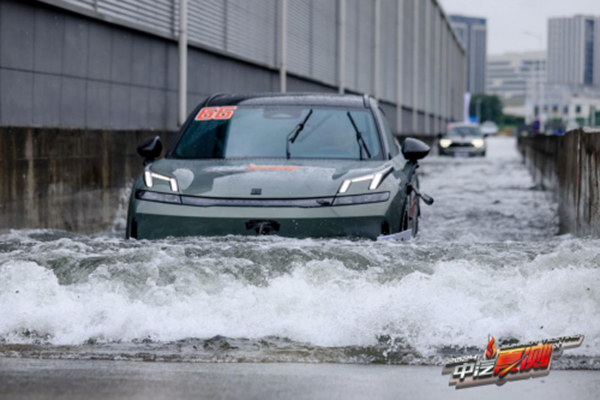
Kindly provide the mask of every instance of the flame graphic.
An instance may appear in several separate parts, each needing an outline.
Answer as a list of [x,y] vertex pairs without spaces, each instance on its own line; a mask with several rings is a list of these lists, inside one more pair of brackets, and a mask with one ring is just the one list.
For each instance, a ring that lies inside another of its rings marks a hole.
[[493,336],[489,335],[489,341],[486,350],[486,358],[488,359],[492,359],[496,357],[497,353],[497,349],[495,343],[495,339]]

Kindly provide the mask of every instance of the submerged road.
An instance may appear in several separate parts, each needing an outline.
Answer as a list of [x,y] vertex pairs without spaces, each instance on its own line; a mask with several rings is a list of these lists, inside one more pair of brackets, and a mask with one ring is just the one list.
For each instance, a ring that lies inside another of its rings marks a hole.
[[[239,237],[170,239],[155,242],[122,240],[122,220],[111,230],[91,237],[52,231],[14,231],[0,236],[0,399],[9,398],[158,398],[368,398],[429,397],[491,398],[522,395],[534,398],[599,398],[600,371],[600,241],[557,236],[556,204],[534,185],[520,159],[513,139],[491,138],[487,158],[476,159],[428,158],[420,170],[422,191],[436,198],[435,206],[423,208],[420,237],[412,243],[383,243],[343,240],[297,240],[272,237],[244,238]],[[441,376],[441,363],[446,357],[483,352],[489,333],[498,339],[526,341],[575,334],[587,335],[582,348],[570,350],[552,364],[555,370],[546,378],[459,391],[448,387],[448,376]]]

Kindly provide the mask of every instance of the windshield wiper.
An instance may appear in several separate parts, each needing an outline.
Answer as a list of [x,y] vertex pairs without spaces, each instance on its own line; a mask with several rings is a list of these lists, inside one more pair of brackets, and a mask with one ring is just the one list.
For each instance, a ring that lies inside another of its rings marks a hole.
[[371,158],[371,154],[363,137],[362,134],[356,124],[353,117],[352,117],[350,112],[348,112],[347,115],[351,122],[355,130],[356,134],[356,138],[360,146],[359,153],[360,160],[363,160],[363,148],[366,153],[369,159]]
[[298,124],[287,136],[286,143],[286,155],[287,159],[290,159],[291,155],[290,147],[290,143],[293,144],[296,140],[299,135],[303,130],[305,127],[305,125],[311,116],[313,112],[313,109],[311,109],[303,121]]

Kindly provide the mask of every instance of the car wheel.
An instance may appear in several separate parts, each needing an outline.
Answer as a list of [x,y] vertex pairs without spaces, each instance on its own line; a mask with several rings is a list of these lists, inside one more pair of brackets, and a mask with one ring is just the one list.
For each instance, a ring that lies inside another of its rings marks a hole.
[[414,219],[413,224],[414,228],[413,229],[413,237],[416,237],[419,232],[419,228],[420,216],[421,215],[420,210],[420,198],[416,198],[416,207]]
[[419,222],[420,208],[419,199],[413,194],[412,194],[406,198],[405,203],[403,208],[403,212],[400,230],[402,232],[411,229],[412,231],[412,235],[414,238],[418,234],[419,226]]

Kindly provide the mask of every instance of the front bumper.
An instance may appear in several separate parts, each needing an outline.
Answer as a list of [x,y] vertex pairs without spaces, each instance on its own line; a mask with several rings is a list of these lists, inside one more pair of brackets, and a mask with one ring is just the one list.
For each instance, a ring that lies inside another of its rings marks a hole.
[[[399,224],[392,210],[399,207],[392,207],[393,198],[385,202],[342,206],[325,206],[317,208],[273,207],[198,207],[186,205],[159,203],[132,198],[128,219],[127,236],[139,239],[159,239],[171,236],[175,237],[194,236],[257,235],[256,223],[267,222],[269,226],[268,233],[288,237],[362,237],[375,239],[382,234],[383,225],[394,226]],[[275,225],[277,230],[271,230]]]
[[463,156],[467,157],[476,156],[483,156],[486,152],[486,146],[481,147],[477,148],[473,146],[452,146],[445,148],[439,146],[439,154],[447,156]]

